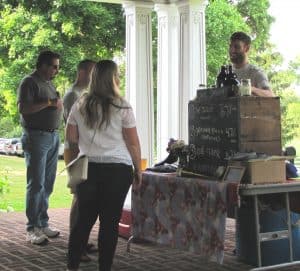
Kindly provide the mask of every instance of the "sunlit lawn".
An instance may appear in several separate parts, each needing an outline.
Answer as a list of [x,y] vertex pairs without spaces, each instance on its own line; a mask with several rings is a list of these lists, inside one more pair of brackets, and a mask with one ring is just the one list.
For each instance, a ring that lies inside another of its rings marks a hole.
[[[11,183],[10,186],[10,192],[5,195],[5,199],[12,208],[16,211],[23,211],[25,207],[26,176],[25,162],[24,158],[13,156],[0,155],[0,167],[1,171],[5,173]],[[49,208],[57,208],[70,207],[72,196],[66,186],[66,172],[61,173],[63,174],[58,174],[55,182],[54,190],[50,198],[50,204]],[[64,162],[61,160],[59,160],[58,165],[58,173],[64,168]]]

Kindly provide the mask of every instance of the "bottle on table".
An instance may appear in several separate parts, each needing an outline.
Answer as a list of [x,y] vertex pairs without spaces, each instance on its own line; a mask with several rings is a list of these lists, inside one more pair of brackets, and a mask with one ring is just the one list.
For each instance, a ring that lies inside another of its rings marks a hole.
[[216,87],[218,88],[222,87],[226,85],[226,82],[225,82],[227,78],[227,69],[225,65],[222,65],[219,73],[217,76],[216,81]]
[[237,75],[233,72],[232,65],[228,65],[228,71],[227,76],[225,82],[225,86],[229,86],[230,87],[229,96],[238,96],[239,94],[239,87],[240,83],[238,79],[237,80]]
[[206,85],[202,83],[203,84],[199,84],[199,89],[206,89],[208,87]]

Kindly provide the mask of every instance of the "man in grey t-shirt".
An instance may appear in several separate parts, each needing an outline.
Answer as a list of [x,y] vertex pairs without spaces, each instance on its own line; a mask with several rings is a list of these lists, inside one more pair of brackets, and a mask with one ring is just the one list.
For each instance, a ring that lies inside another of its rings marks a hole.
[[[65,124],[67,120],[73,105],[77,100],[85,89],[87,88],[90,81],[90,76],[93,68],[96,62],[91,60],[87,59],[79,62],[77,66],[77,74],[76,79],[74,83],[71,88],[67,91],[63,98],[64,114],[63,113]],[[78,203],[76,193],[74,193],[73,200],[70,213],[70,230],[71,230],[77,218],[78,212]],[[65,162],[67,165],[70,161],[69,157],[70,151],[68,142],[65,142],[65,146],[64,155]],[[81,261],[86,262],[92,260],[87,256],[86,251],[81,256]],[[88,244],[86,250],[89,251],[93,250],[93,244]]]
[[63,105],[58,93],[51,81],[58,74],[60,55],[51,51],[44,51],[39,54],[36,65],[36,70],[22,80],[18,89],[18,107],[21,117],[21,124],[23,128],[23,132],[21,140],[23,146],[27,170],[26,202],[27,230],[27,240],[33,244],[40,245],[48,241],[48,238],[53,238],[59,236],[59,231],[50,228],[48,222],[49,218],[47,213],[49,198],[53,190],[56,174],[59,144],[59,135],[58,130],[61,119]]
[[63,116],[66,123],[69,114],[73,105],[77,100],[80,96],[83,91],[87,88],[90,80],[90,75],[95,63],[94,61],[87,59],[79,62],[77,66],[77,74],[76,79],[74,83],[71,88],[67,91],[63,98],[64,112]]
[[243,32],[236,32],[231,35],[230,40],[229,53],[230,59],[233,65],[233,70],[236,74],[239,80],[244,79],[250,79],[252,88],[251,89],[251,93],[256,96],[271,97],[275,96],[273,92],[270,87],[268,79],[264,72],[262,70],[248,62],[248,55],[250,48],[251,43],[251,39],[248,35]]

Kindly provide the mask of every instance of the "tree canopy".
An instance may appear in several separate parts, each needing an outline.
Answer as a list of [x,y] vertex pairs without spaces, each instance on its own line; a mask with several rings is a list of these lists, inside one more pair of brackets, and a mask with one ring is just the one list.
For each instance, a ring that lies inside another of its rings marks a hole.
[[16,123],[18,119],[16,103],[16,90],[21,79],[27,74],[34,70],[37,56],[40,51],[47,49],[53,50],[61,55],[61,70],[55,81],[59,91],[63,94],[65,90],[75,78],[77,63],[81,60],[87,58],[98,60],[102,58],[111,58],[114,52],[123,50],[125,42],[125,21],[121,5],[111,4],[103,4],[78,0],[63,0],[47,1],[29,0],[15,1],[6,0],[0,2],[0,97],[1,117],[8,116]]

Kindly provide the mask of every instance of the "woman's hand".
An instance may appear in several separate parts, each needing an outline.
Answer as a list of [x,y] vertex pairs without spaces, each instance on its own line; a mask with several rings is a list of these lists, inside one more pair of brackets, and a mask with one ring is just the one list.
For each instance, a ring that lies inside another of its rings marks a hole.
[[132,187],[133,191],[136,191],[140,189],[142,182],[142,172],[140,171],[134,171],[134,178]]
[[141,165],[141,152],[139,140],[136,127],[132,127],[134,128],[123,128],[122,131],[124,140],[126,144],[128,150],[132,159],[134,170],[134,178],[132,186],[133,191],[140,189],[141,184],[142,180]]

